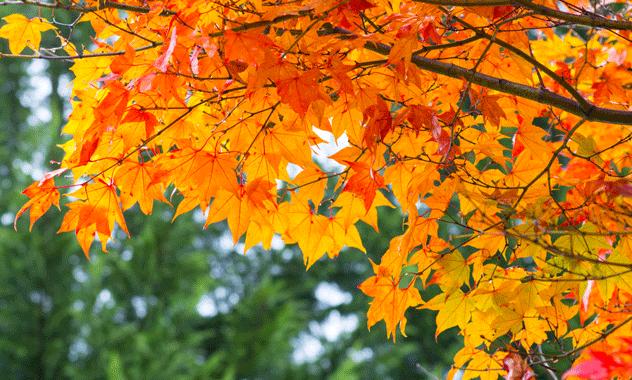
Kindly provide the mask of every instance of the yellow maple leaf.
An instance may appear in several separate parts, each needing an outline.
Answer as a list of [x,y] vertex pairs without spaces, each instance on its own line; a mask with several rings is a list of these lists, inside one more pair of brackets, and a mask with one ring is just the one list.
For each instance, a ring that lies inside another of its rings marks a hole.
[[12,54],[20,54],[27,46],[38,52],[41,39],[41,33],[47,30],[56,29],[53,25],[45,23],[39,18],[28,19],[24,16],[20,14],[13,14],[2,19],[8,23],[0,28],[0,36],[9,40],[9,47]]
[[434,310],[438,310],[439,312],[436,318],[437,327],[435,336],[447,329],[454,326],[459,326],[462,330],[469,321],[471,317],[471,311],[473,307],[472,301],[468,295],[464,293],[458,288],[453,293],[449,294],[442,293],[436,296],[425,304],[423,308]]

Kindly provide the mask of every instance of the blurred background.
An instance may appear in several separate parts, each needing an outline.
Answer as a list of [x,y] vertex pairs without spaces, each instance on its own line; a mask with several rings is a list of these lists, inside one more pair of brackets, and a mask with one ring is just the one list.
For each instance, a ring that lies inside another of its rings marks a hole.
[[[408,339],[399,335],[396,343],[386,338],[385,324],[381,321],[368,332],[366,314],[371,300],[356,287],[373,274],[368,257],[378,263],[393,236],[401,234],[402,216],[399,210],[387,208],[380,210],[380,234],[362,222],[358,227],[368,254],[347,248],[334,260],[322,258],[307,272],[298,246],[286,246],[279,238],[269,252],[256,247],[243,256],[240,244],[234,247],[225,223],[202,230],[204,216],[200,210],[182,216],[170,224],[175,208],[157,203],[151,216],[144,216],[136,206],[125,214],[132,239],[120,236],[106,254],[95,244],[88,262],[72,233],[57,234],[63,215],[53,208],[28,231],[28,216],[24,215],[13,229],[14,216],[28,198],[20,192],[55,166],[49,162],[61,160],[63,151],[55,146],[66,141],[59,133],[70,110],[68,84],[72,79],[69,62],[1,58],[0,65],[0,377],[4,379],[332,379],[443,379],[461,343],[454,330],[446,331],[435,341],[434,311],[410,309],[406,312]],[[16,12],[35,17],[38,9],[24,6],[0,6],[0,18]],[[84,23],[74,31],[75,36],[89,45],[90,26]],[[51,33],[45,33],[41,46],[55,46],[59,40]],[[57,22],[69,24],[76,15],[56,12]],[[426,301],[435,294],[431,286],[421,294]],[[0,51],[8,51],[7,39],[0,39]]]

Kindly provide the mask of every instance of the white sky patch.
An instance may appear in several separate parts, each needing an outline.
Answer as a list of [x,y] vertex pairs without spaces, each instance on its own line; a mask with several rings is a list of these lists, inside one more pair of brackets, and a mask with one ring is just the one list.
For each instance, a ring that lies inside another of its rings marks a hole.
[[203,317],[213,317],[218,314],[218,310],[215,302],[213,298],[207,294],[203,294],[200,298],[196,306],[197,312]]
[[88,274],[80,267],[78,266],[74,268],[73,269],[73,276],[77,282],[82,283],[88,280],[89,278]]
[[147,313],[147,302],[145,298],[146,297],[138,296],[133,296],[131,300],[131,303],[134,309],[137,316],[137,317],[141,319],[145,317]]
[[52,118],[52,113],[49,109],[41,107],[39,107],[32,111],[35,118],[35,122],[34,124],[38,122],[49,122]]
[[203,225],[205,222],[207,218],[207,213],[203,212],[200,208],[196,208],[193,213],[193,218],[194,222],[198,223]]
[[84,308],[85,305],[83,301],[79,300],[78,300],[74,302],[72,306],[73,310],[77,312],[81,312]]
[[334,307],[338,306],[342,304],[348,304],[352,301],[352,297],[351,293],[342,291],[338,285],[334,283],[322,282],[317,285],[317,286],[314,292],[316,299],[326,307]]
[[[47,61],[34,60],[26,66],[26,71],[29,77],[21,79],[21,83],[26,89],[20,92],[20,101],[23,106],[29,108],[31,112],[27,118],[27,122],[30,127],[41,128],[41,124],[50,122],[52,119],[52,114],[46,101],[53,92],[52,82],[45,71],[49,64]],[[35,150],[30,163],[19,160],[14,160],[13,165],[19,167],[26,175],[30,175],[35,180],[41,180],[45,173],[44,166],[45,153],[41,151]],[[34,129],[33,134],[42,133]]]
[[59,83],[58,89],[57,91],[59,96],[63,98],[70,98],[72,91],[71,85],[73,78],[70,74],[65,73],[60,75],[58,79]]
[[325,351],[323,346],[317,338],[305,332],[301,332],[297,338],[293,339],[291,343],[294,348],[294,351],[292,355],[293,361],[298,364],[311,363],[315,362]]
[[43,72],[48,68],[49,64],[49,62],[45,60],[32,60],[28,65],[26,68],[26,71],[29,76],[30,77],[39,74]]
[[283,240],[280,235],[276,234],[275,234],[272,239],[271,244],[271,249],[274,250],[278,251],[284,248],[285,246],[285,244]]
[[358,350],[351,348],[347,350],[347,354],[352,360],[353,361],[357,363],[364,362],[370,360],[374,357],[374,354],[372,349],[368,347],[365,347],[359,350]]
[[13,223],[15,215],[12,213],[4,213],[0,218],[0,223],[1,221],[2,225],[7,226],[11,225]]
[[286,170],[287,170],[289,177],[293,180],[302,170],[303,169],[299,166],[295,164],[291,163],[289,163]]
[[93,313],[99,314],[104,307],[110,309],[115,306],[115,301],[110,290],[108,289],[103,289],[96,298],[93,309]]
[[130,261],[133,257],[133,252],[131,249],[127,248],[121,252],[121,259],[124,261]]
[[52,112],[42,103],[51,95],[53,90],[51,81],[45,71],[48,66],[48,62],[43,61],[33,60],[26,68],[28,75],[28,85],[30,88],[22,93],[19,99],[22,105],[31,109],[32,114],[28,117],[27,122],[31,125],[35,125],[48,122],[52,119]]
[[557,1],[556,4],[557,5],[559,10],[563,12],[569,12],[569,10],[563,2],[559,1]]
[[349,333],[355,331],[358,327],[359,321],[356,315],[350,314],[346,316],[342,316],[338,310],[333,310],[321,324],[315,321],[310,322],[309,327],[309,332],[301,332],[297,338],[293,339],[291,343],[294,348],[292,356],[295,363],[299,364],[312,363],[318,360],[325,351],[325,349],[319,338],[324,337],[327,341],[332,342],[338,341],[343,333]]
[[459,226],[452,224],[451,223],[448,227],[448,233],[452,236],[456,235],[462,232]]
[[92,350],[90,346],[89,346],[84,338],[79,338],[72,343],[69,348],[68,358],[72,362],[84,357],[88,356]]
[[233,246],[232,235],[228,229],[226,229],[219,238],[215,240],[214,244],[217,250],[221,252],[227,252],[231,250],[232,250]]
[[325,143],[318,144],[312,148],[313,152],[312,156],[314,161],[320,164],[325,171],[342,171],[345,167],[336,162],[335,160],[328,158],[346,147],[350,146],[347,135],[345,133],[336,141],[332,133],[313,127],[314,132],[322,139],[326,141]]
[[313,335],[325,337],[328,341],[333,342],[337,341],[343,333],[349,333],[355,331],[357,328],[359,323],[358,318],[355,314],[350,314],[346,316],[342,316],[338,310],[332,310],[326,319],[320,324],[316,322],[312,322],[309,324],[309,328]]

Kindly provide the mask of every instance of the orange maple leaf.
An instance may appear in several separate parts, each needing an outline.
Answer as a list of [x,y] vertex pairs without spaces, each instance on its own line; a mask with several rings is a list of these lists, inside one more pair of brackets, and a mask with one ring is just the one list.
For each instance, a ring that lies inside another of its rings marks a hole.
[[238,182],[235,173],[237,162],[230,153],[220,152],[210,152],[205,150],[206,145],[200,148],[196,148],[191,143],[171,152],[156,163],[158,171],[152,182],[156,183],[160,182],[164,184],[175,183],[179,190],[188,197],[194,197],[202,209],[206,210],[211,200],[221,188],[237,193]]
[[125,54],[117,57],[111,62],[110,68],[112,72],[119,75],[123,74],[132,67],[135,56],[136,50],[130,45],[125,46]]
[[332,243],[326,233],[327,225],[327,217],[315,214],[307,202],[292,204],[287,201],[279,205],[279,210],[288,216],[286,231],[283,237],[286,243],[293,243],[297,242],[303,253],[304,261],[308,268],[317,260],[325,254]]
[[[372,276],[357,287],[367,295],[374,298],[367,314],[368,318],[368,329],[379,321],[384,319],[387,329],[387,338],[393,333],[393,340],[396,340],[395,328],[399,323],[402,335],[406,336],[405,331],[405,327],[407,320],[403,315],[408,308],[420,305],[423,301],[419,292],[414,286],[415,278],[405,289],[400,289],[398,283],[393,282],[393,280],[384,276]],[[373,264],[375,273],[379,274],[379,269],[377,265]]]
[[412,56],[412,52],[417,49],[418,41],[418,25],[408,24],[400,28],[397,34],[398,39],[392,48],[389,54],[389,63],[394,63],[400,60],[406,62],[410,62]]
[[162,187],[158,184],[152,184],[156,169],[151,165],[143,163],[137,163],[126,161],[117,170],[114,177],[115,183],[121,190],[121,205],[123,210],[127,210],[137,202],[144,214],[151,214],[153,207],[153,199],[159,200],[169,204],[168,200],[164,197]]
[[307,113],[309,107],[312,102],[318,99],[327,100],[327,97],[320,94],[320,90],[318,84],[321,74],[319,70],[313,69],[303,73],[298,73],[294,76],[288,77],[280,77],[276,83],[277,89],[277,93],[283,102],[289,104],[292,109],[298,114],[304,117]]
[[68,195],[73,196],[81,200],[69,203],[70,211],[68,211],[63,220],[61,228],[58,232],[62,232],[74,230],[77,236],[79,242],[86,256],[89,260],[89,247],[97,232],[101,241],[103,250],[107,252],[105,248],[107,240],[111,237],[115,222],[129,235],[118,196],[113,181],[107,182],[100,178],[93,182],[83,185],[80,189]]
[[378,139],[383,140],[387,134],[393,127],[393,119],[389,108],[386,102],[378,95],[376,104],[368,106],[363,113],[363,123],[366,127],[363,139],[364,146],[368,147],[370,151],[374,151],[377,145]]
[[342,191],[350,192],[364,200],[364,205],[367,212],[368,212],[376,196],[377,188],[385,188],[384,178],[376,171],[371,168],[369,164],[361,162],[347,162],[355,173],[352,175]]
[[53,203],[59,209],[60,194],[54,184],[54,180],[52,176],[32,184],[22,192],[24,194],[31,198],[17,213],[14,221],[14,227],[17,232],[17,220],[26,210],[30,208],[30,225],[29,230],[31,231],[35,221],[49,209]]
[[496,95],[489,95],[483,94],[481,98],[481,103],[480,105],[483,116],[486,120],[496,127],[499,126],[500,120],[502,118],[506,118],[506,115],[503,109],[498,103],[500,96]]
[[[257,212],[265,216],[265,209],[274,207],[273,198],[273,191],[276,187],[275,184],[262,180],[262,178],[259,178],[245,185],[241,184],[235,189],[231,190],[220,189],[213,201],[208,212],[208,216],[204,228],[213,223],[226,219],[228,219],[228,224],[233,236],[233,242],[236,243],[239,239],[247,230],[253,216]],[[259,221],[265,221],[265,218],[259,218]]]
[[260,30],[254,30],[238,33],[227,29],[224,33],[226,40],[226,45],[223,51],[225,61],[239,60],[247,64],[261,64],[266,57],[265,50],[272,48],[277,46],[270,38],[260,32]]

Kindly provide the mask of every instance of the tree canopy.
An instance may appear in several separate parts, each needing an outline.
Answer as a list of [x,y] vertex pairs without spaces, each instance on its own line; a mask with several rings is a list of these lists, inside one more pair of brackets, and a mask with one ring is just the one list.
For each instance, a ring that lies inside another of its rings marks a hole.
[[[405,217],[403,234],[393,239],[370,277],[358,287],[373,300],[367,314],[369,328],[384,319],[388,336],[405,333],[405,310],[414,307],[438,310],[436,334],[456,326],[465,339],[449,377],[462,370],[462,379],[530,379],[534,370],[595,379],[630,376],[632,357],[632,273],[630,154],[632,77],[630,50],[631,6],[626,1],[478,0],[361,0],[209,2],[205,0],[40,2],[9,0],[1,3],[40,8],[40,17],[6,16],[0,34],[9,41],[9,51],[0,53],[1,58],[73,61],[72,111],[62,133],[73,136],[61,146],[65,155],[59,166],[23,191],[30,198],[15,219],[30,208],[30,226],[65,194],[69,200],[59,232],[74,231],[86,257],[96,235],[104,250],[109,239],[129,233],[123,212],[137,204],[143,213],[151,214],[154,200],[177,205],[175,217],[199,207],[206,215],[205,227],[227,219],[235,243],[243,239],[246,250],[259,243],[268,249],[275,234],[300,247],[308,268],[324,255],[334,258],[345,246],[365,250],[356,226],[360,220],[377,229],[377,206],[399,207]],[[332,171],[316,164],[312,154],[322,139],[321,130],[348,139],[348,145],[330,157],[337,165]],[[73,44],[76,25],[89,21],[94,33],[90,47]],[[442,293],[424,301],[419,289],[437,285]],[[42,33],[56,33],[59,44],[41,47]],[[62,23],[54,17],[59,11],[75,14],[74,22]]]

